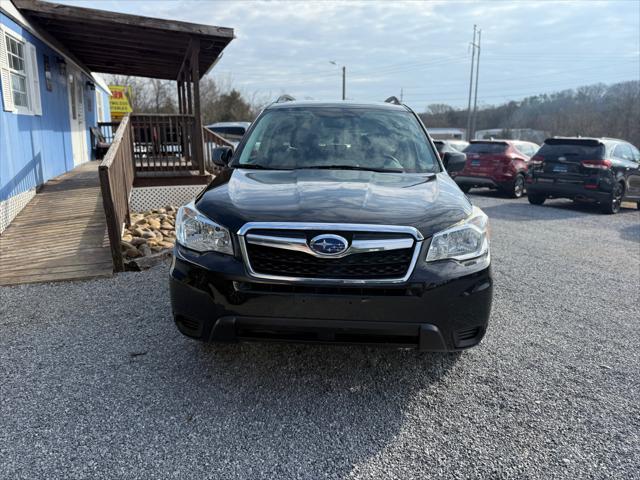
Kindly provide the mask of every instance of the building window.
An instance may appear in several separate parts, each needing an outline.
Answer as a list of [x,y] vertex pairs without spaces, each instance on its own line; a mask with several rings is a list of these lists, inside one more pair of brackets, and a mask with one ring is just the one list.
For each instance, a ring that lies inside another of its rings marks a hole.
[[19,35],[0,25],[0,74],[4,109],[21,114],[42,115],[38,71],[38,64],[35,46],[24,39]]
[[24,48],[24,43],[13,38],[9,34],[5,36],[9,67],[11,74],[11,81],[14,103],[18,107],[29,108],[27,88],[27,75]]

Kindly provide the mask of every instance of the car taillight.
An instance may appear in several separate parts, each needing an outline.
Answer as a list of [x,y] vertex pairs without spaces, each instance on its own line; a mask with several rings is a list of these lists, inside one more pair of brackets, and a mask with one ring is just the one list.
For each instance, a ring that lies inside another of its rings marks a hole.
[[530,163],[533,166],[540,166],[542,165],[544,161],[544,157],[542,156],[536,155],[532,157],[531,156]]
[[611,168],[612,164],[611,160],[605,159],[603,160],[583,160],[581,163],[582,166],[586,168],[591,168],[596,169],[607,170]]

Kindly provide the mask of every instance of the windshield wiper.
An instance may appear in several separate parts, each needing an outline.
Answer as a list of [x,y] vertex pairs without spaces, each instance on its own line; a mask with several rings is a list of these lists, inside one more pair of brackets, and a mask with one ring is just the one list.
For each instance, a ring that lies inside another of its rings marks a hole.
[[344,170],[348,170],[369,171],[387,173],[404,173],[404,170],[400,169],[383,169],[377,168],[356,166],[346,165],[321,165],[317,166],[311,166],[297,167],[297,169],[323,169]]

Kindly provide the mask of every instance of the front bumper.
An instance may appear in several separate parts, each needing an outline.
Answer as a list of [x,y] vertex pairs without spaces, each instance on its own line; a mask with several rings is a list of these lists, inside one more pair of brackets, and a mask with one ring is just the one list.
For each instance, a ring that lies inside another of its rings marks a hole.
[[249,276],[241,259],[216,253],[196,254],[177,245],[170,273],[170,289],[173,314],[179,330],[186,335],[205,341],[278,340],[305,342],[381,344],[416,348],[427,351],[450,351],[468,348],[480,342],[487,329],[492,299],[492,281],[488,258],[482,268],[469,274],[460,276],[460,266],[449,261],[424,267],[417,267],[406,283],[386,285],[333,286],[258,280]]
[[527,183],[527,190],[528,194],[541,195],[548,197],[591,200],[597,202],[608,202],[611,196],[611,189],[605,189],[601,186],[594,188],[585,188],[585,183],[563,183],[555,181],[552,183],[542,183],[534,180],[532,183]]

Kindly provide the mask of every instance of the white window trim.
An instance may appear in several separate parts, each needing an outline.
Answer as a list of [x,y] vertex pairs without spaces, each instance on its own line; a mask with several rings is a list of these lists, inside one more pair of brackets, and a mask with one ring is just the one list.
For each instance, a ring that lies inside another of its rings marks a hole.
[[[4,45],[2,51],[6,58],[2,62],[6,67],[9,72],[9,91],[7,94],[12,98],[10,111],[15,114],[28,115],[42,115],[41,104],[41,96],[39,74],[37,64],[37,50],[35,46],[19,34],[3,25],[0,25],[0,40]],[[27,91],[26,90],[28,107],[17,105],[13,102],[13,96],[12,79],[10,74],[12,70],[9,66],[8,57],[9,53],[6,47],[6,42],[5,35],[23,44],[23,60],[25,67],[24,74],[26,83]]]
[[103,101],[103,94],[97,87],[95,90],[95,115],[98,122],[105,122],[104,106]]

